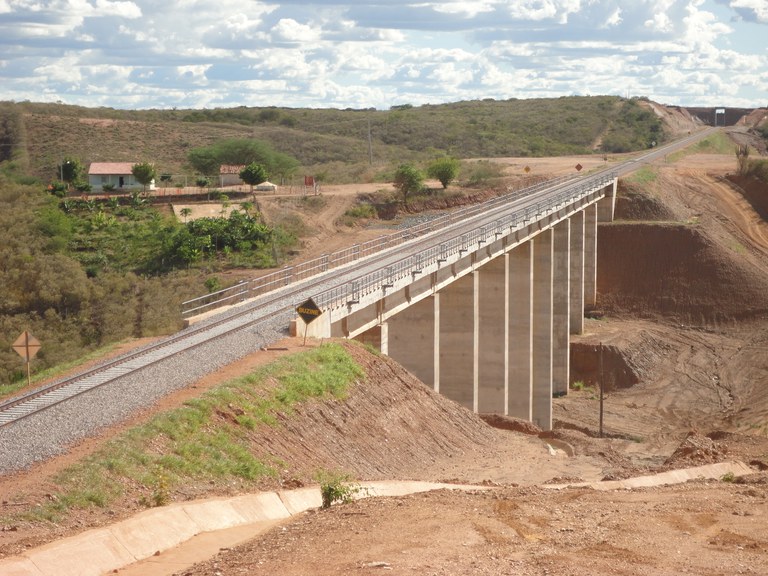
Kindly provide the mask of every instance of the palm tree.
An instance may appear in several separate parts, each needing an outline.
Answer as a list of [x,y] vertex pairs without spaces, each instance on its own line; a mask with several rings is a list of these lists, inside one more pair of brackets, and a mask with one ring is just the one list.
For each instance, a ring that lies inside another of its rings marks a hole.
[[186,225],[187,221],[187,217],[192,214],[192,209],[188,207],[186,207],[181,209],[179,213],[184,218],[184,222]]

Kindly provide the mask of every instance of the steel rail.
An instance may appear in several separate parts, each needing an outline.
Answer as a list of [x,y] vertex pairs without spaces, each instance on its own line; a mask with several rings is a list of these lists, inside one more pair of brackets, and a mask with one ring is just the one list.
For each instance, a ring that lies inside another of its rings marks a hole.
[[300,281],[398,246],[414,238],[419,237],[501,205],[515,201],[523,197],[531,196],[549,188],[584,177],[576,176],[562,176],[557,178],[543,181],[527,187],[507,193],[478,204],[463,207],[433,218],[426,222],[411,226],[402,231],[382,236],[363,243],[328,254],[324,254],[314,259],[284,268],[266,275],[244,281],[234,286],[191,299],[182,303],[182,316],[187,317],[202,313],[266,293],[283,286]]
[[[215,339],[265,321],[282,321],[286,326],[293,315],[293,304],[280,304],[327,281],[324,274],[314,274],[307,283],[293,280],[278,286],[287,290],[273,290],[241,308],[227,313],[225,317],[209,321],[185,330],[165,339],[68,378],[36,389],[0,404],[0,428],[120,378]],[[453,239],[447,241],[429,240],[433,232],[438,231],[444,236],[454,231],[476,228],[473,218],[481,217],[501,205],[510,210],[518,203],[529,199],[543,190],[556,188],[571,178],[541,183],[527,189],[490,200],[475,206],[465,208],[420,226],[415,233],[411,228],[393,236],[400,236],[394,248],[412,240],[416,242],[409,248],[416,249],[417,262],[421,258],[433,259],[435,250],[444,250],[450,245],[452,250],[458,250]],[[341,284],[356,291],[367,276],[353,276],[357,271],[375,265],[375,260],[380,260],[378,271],[372,274],[382,276],[382,270],[402,269],[400,254],[379,250],[373,253],[378,258],[369,259],[365,253],[340,272],[353,278]],[[277,310],[270,313],[268,318],[259,316],[259,312],[276,306]],[[476,234],[461,233],[454,237],[475,240]],[[240,297],[252,298],[251,292],[243,292]],[[424,249],[418,249],[419,245],[430,245]]]
[[407,256],[362,276],[324,291],[311,297],[322,310],[330,310],[348,305],[359,301],[360,297],[392,285],[399,279],[421,273],[422,268],[437,264],[448,257],[464,251],[468,252],[474,247],[506,234],[538,217],[597,192],[600,186],[606,185],[615,178],[615,172],[601,174],[570,185],[543,200],[522,205],[508,206],[506,211],[488,216],[478,222],[473,220],[471,227],[448,231],[454,235],[441,234],[442,240],[423,251]]
[[[586,187],[598,186],[601,178],[607,182],[665,154],[704,137],[714,129],[709,129],[589,176],[564,177],[548,181],[471,206],[454,211],[425,223],[351,248],[250,281],[256,283],[246,291],[237,287],[233,298],[240,300],[253,299],[252,303],[219,314],[219,318],[205,322],[89,370],[0,403],[0,428],[26,417],[217,338],[261,323],[288,322],[294,315],[293,304],[285,304],[291,297],[311,294],[310,289],[328,281],[329,271],[334,270],[335,281],[342,285],[319,293],[317,299],[329,306],[339,306],[345,299],[359,297],[363,290],[379,289],[407,269],[418,269],[426,264],[438,262],[449,254],[467,250],[518,225],[520,218],[514,211],[522,211],[522,221],[576,200]],[[373,272],[350,278],[357,271],[373,265],[379,266]],[[413,253],[405,258],[399,257],[406,242]],[[257,315],[276,304],[276,309],[266,315]],[[534,194],[547,192],[544,197],[534,198]],[[264,278],[269,278],[262,284],[256,284]],[[413,251],[421,245],[427,248]]]

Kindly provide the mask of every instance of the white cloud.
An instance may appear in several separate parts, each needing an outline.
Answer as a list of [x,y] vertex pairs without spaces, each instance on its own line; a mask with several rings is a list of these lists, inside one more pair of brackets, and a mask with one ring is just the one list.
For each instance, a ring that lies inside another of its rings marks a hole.
[[[0,99],[55,97],[76,104],[149,107],[196,104],[387,107],[396,102],[437,102],[480,97],[498,98],[632,92],[636,95],[663,95],[668,103],[697,104],[727,96],[738,102],[752,101],[756,105],[764,102],[768,56],[762,35],[768,4],[765,0],[457,0],[436,1],[400,0],[340,4],[337,0],[304,1],[180,0],[164,3],[147,0],[0,0]],[[107,89],[109,76],[119,80],[121,91]],[[707,87],[714,76],[721,79]]]
[[618,26],[623,22],[622,15],[622,11],[620,7],[617,7],[606,19],[602,27],[605,28],[609,28]]
[[321,39],[321,31],[316,27],[311,25],[301,24],[295,20],[291,19],[282,19],[271,29],[271,34],[273,39],[279,42],[285,42],[301,44],[302,43],[310,43]]
[[730,3],[731,8],[740,13],[743,18],[765,24],[768,24],[768,2],[765,0],[732,0]]
[[497,2],[480,0],[474,1],[449,1],[432,4],[424,4],[439,12],[450,14],[454,14],[465,17],[473,18],[479,14],[491,12]]

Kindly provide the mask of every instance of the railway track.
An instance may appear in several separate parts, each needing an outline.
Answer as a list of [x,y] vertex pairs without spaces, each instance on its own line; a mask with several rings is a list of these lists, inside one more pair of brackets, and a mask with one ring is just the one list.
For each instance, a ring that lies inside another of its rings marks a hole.
[[[38,388],[0,403],[0,428],[9,426],[23,419],[131,374],[218,338],[263,322],[279,323],[286,327],[294,314],[294,306],[308,295],[322,290],[328,286],[329,276],[333,276],[336,282],[354,282],[365,269],[390,265],[402,259],[403,244],[408,243],[407,253],[419,253],[439,240],[432,238],[437,231],[442,237],[459,235],[474,227],[483,225],[487,219],[482,216],[494,210],[496,219],[503,212],[511,212],[522,208],[533,201],[534,196],[572,180],[561,178],[500,197],[440,217],[431,222],[393,234],[390,241],[398,250],[385,250],[333,270],[318,274],[302,281],[290,282],[280,288],[259,296],[252,303],[245,303],[208,321],[197,324],[165,339],[68,378]],[[241,297],[251,297],[246,291]]]
[[[327,291],[329,283],[340,286],[367,278],[366,272],[393,265],[423,251],[433,249],[441,243],[454,241],[474,228],[485,231],[491,223],[509,222],[509,217],[517,211],[533,209],[555,197],[558,191],[586,180],[605,177],[610,173],[624,174],[644,162],[653,160],[670,147],[665,147],[608,170],[586,177],[559,178],[444,215],[432,221],[391,235],[380,241],[378,249],[355,260],[305,278],[294,276],[279,282],[280,287],[261,294],[248,289],[227,299],[250,300],[210,320],[195,325],[169,337],[89,370],[36,389],[0,403],[0,428],[8,427],[28,417],[188,351],[218,338],[267,322],[285,327],[294,315],[294,306],[308,296]],[[695,137],[687,137],[678,146],[688,143]]]

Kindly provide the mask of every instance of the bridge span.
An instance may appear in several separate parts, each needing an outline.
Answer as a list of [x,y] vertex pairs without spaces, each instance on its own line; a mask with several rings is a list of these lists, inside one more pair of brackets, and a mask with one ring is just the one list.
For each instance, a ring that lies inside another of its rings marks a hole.
[[569,335],[583,333],[585,311],[596,303],[597,222],[613,221],[618,173],[608,172],[561,183],[496,207],[405,244],[372,271],[312,296],[323,313],[308,325],[298,317],[294,333],[312,336],[353,338],[369,344],[401,363],[430,387],[476,412],[504,414],[532,421],[544,429],[552,428],[552,397],[569,391]]

